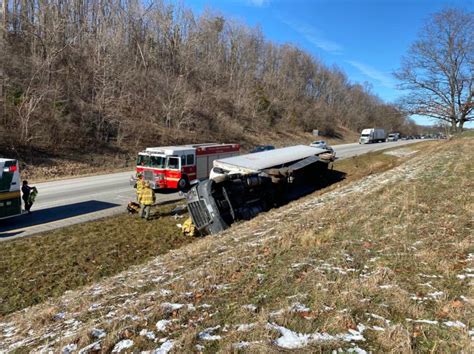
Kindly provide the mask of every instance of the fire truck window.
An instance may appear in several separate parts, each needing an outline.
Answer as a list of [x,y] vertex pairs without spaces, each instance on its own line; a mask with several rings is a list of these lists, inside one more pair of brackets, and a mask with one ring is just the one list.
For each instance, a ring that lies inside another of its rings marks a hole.
[[137,161],[137,165],[143,166],[147,166],[149,163],[149,156],[145,155],[138,155]]
[[159,168],[164,168],[165,166],[166,159],[164,157],[160,156],[150,156],[150,167]]
[[186,165],[186,157],[185,155],[181,155],[181,165],[184,166]]
[[179,158],[175,157],[169,157],[168,160],[168,168],[173,169],[179,169]]
[[192,154],[188,155],[187,156],[187,165],[194,165],[194,155]]

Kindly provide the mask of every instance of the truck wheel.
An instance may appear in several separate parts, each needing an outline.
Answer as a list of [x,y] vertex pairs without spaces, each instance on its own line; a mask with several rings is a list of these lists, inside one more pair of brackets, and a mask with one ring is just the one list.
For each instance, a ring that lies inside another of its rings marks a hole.
[[178,181],[178,190],[183,191],[187,189],[188,189],[189,185],[188,179],[185,176]]

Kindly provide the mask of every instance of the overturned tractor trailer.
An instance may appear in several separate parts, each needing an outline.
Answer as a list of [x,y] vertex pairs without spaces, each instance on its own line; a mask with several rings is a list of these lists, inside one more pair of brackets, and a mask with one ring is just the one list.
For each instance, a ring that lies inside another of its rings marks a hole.
[[279,149],[215,160],[208,180],[202,181],[193,186],[186,195],[188,209],[193,222],[197,229],[202,235],[215,234],[226,229],[234,222],[251,219],[261,212],[277,207],[313,191],[328,169],[328,165],[335,160],[335,155],[330,150],[299,145]]

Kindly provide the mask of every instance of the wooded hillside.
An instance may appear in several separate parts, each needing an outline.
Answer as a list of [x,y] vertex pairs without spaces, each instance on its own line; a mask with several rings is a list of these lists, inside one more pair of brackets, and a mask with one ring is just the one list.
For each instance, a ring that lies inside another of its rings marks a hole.
[[330,135],[340,126],[353,130],[375,126],[397,131],[410,124],[396,108],[381,101],[364,85],[351,83],[345,73],[335,67],[329,67],[302,50],[290,44],[278,45],[267,40],[258,28],[252,28],[208,12],[199,17],[187,9],[161,1],[147,2],[135,0],[4,0],[2,10],[0,57],[1,100],[0,105],[0,141],[9,147],[32,146],[53,151],[75,148],[86,151],[109,146],[135,151],[150,143],[154,145],[216,139],[237,141],[260,130],[291,130],[295,131],[319,129]]

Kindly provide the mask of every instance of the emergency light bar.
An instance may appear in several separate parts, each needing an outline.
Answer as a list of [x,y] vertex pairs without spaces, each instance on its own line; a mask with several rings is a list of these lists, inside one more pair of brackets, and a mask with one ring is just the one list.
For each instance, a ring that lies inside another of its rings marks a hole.
[[9,173],[8,172],[12,173],[10,172],[16,172],[17,170],[17,166],[15,165],[11,165],[13,166],[5,167],[3,168],[3,172]]

